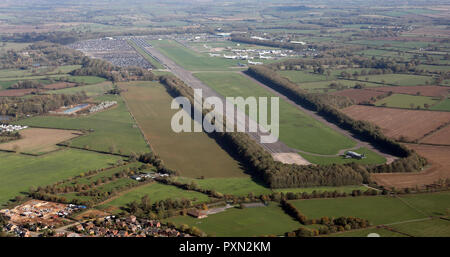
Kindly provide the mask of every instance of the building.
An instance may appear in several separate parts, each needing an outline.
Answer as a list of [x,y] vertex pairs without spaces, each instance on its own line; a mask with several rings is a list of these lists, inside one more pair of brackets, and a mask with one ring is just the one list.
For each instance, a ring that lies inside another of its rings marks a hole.
[[363,159],[367,157],[363,154],[361,154],[351,151],[347,151],[345,154],[345,158]]
[[187,212],[187,214],[191,216],[199,219],[206,218],[207,216],[207,211],[203,210],[195,209],[189,209]]

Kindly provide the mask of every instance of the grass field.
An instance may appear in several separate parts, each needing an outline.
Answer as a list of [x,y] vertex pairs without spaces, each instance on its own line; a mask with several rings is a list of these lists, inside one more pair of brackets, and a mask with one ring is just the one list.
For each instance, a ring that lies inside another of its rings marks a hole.
[[83,91],[90,97],[100,95],[113,88],[112,83],[110,82],[103,82],[97,84],[89,85],[74,87],[55,90],[50,91],[47,93],[56,94],[73,94],[78,93]]
[[408,237],[405,235],[403,235],[399,233],[393,232],[383,228],[368,228],[370,229],[366,229],[351,231],[339,233],[334,233],[326,236],[335,237],[367,237],[369,234],[374,233],[378,234],[381,237]]
[[238,60],[234,60],[217,57],[211,57],[204,53],[198,53],[185,47],[174,41],[164,40],[159,41],[157,40],[152,40],[150,43],[159,50],[165,55],[174,61],[179,65],[183,67],[188,70],[198,71],[223,70],[229,70],[233,67],[237,67]]
[[324,216],[331,216],[335,217],[344,216],[350,216],[368,219],[374,225],[387,224],[417,219],[425,218],[431,215],[442,214],[442,211],[450,207],[450,192],[443,192],[445,193],[419,194],[409,195],[398,197],[385,196],[365,197],[353,197],[329,199],[296,200],[292,202],[300,211],[310,218],[318,218]]
[[324,191],[331,192],[337,191],[340,192],[350,193],[354,190],[360,190],[364,192],[368,188],[362,185],[351,185],[349,186],[342,186],[338,187],[326,186],[318,187],[298,188],[292,188],[274,189],[275,192],[281,192],[286,193],[290,192],[295,193],[301,193],[305,192],[308,193],[312,193],[313,191],[320,192],[326,192]]
[[123,95],[127,102],[129,107],[155,152],[161,157],[166,165],[170,168],[178,170],[184,176],[193,178],[203,176],[207,178],[218,177],[247,177],[239,162],[234,159],[211,138],[205,133],[175,133],[171,128],[171,118],[177,111],[170,108],[172,97],[168,94],[163,86],[155,82],[121,84],[121,87],[127,90]]
[[113,100],[118,102],[118,105],[108,110],[86,116],[70,117],[44,116],[38,116],[22,120],[16,123],[30,126],[54,128],[67,129],[77,129],[94,130],[86,135],[75,139],[71,141],[71,146],[84,148],[87,145],[89,149],[110,152],[111,149],[116,154],[119,150],[124,154],[147,152],[150,151],[143,137],[127,109],[121,97],[115,96],[103,96],[95,99],[99,101]]
[[367,83],[368,82],[375,82],[384,84],[388,84],[402,86],[409,86],[426,85],[427,80],[430,84],[432,82],[432,78],[427,76],[414,75],[404,74],[384,74],[382,75],[376,75],[360,76],[359,79],[364,81],[367,77],[368,79]]
[[396,230],[407,234],[416,237],[450,237],[450,221],[446,220],[438,219],[428,220],[424,221],[408,223],[399,224],[390,226],[392,228]]
[[394,94],[390,96],[380,100],[375,103],[376,106],[383,106],[390,107],[415,109],[419,105],[421,109],[425,109],[423,105],[427,104],[431,107],[439,101],[432,97],[401,94]]
[[[325,154],[335,154],[341,149],[349,148],[354,146],[355,142],[348,138],[338,133],[304,113],[286,101],[280,98],[280,140],[290,147],[312,153]],[[240,74],[236,73],[223,73],[210,72],[206,73],[197,73],[194,75],[223,96],[228,96],[235,97],[239,96],[246,97],[274,97],[274,95],[252,81]],[[251,117],[252,119],[257,120],[257,117]],[[270,113],[270,107],[267,112]]]
[[185,224],[197,227],[208,234],[223,237],[229,236],[242,237],[248,237],[268,235],[282,235],[286,232],[296,230],[302,225],[283,212],[283,210],[276,203],[270,203],[267,207],[263,207],[239,209],[235,208],[228,209],[224,212],[211,215],[203,219],[196,219],[189,216],[180,216],[168,219],[178,225]]
[[44,186],[58,181],[62,179],[74,176],[86,171],[109,166],[111,164],[116,163],[119,157],[115,156],[100,154],[79,150],[66,149],[46,155],[35,157],[17,154],[0,152],[0,178],[0,203],[4,203],[13,197],[17,196],[22,192],[27,192],[30,187]]
[[21,139],[1,144],[0,145],[0,150],[6,150],[39,155],[56,150],[60,148],[55,144],[72,139],[81,135],[78,131],[65,130],[53,129],[33,128],[29,128],[24,130],[20,131]]
[[341,164],[346,163],[350,163],[354,162],[360,164],[382,164],[386,162],[386,159],[382,156],[366,148],[360,148],[353,151],[355,151],[355,152],[366,155],[366,158],[358,160],[356,159],[346,159],[346,158],[342,156],[330,157],[316,156],[308,154],[302,153],[300,153],[302,157],[309,161],[309,162],[319,164],[328,164],[339,163]]
[[116,198],[114,198],[106,203],[97,207],[97,208],[109,211],[118,212],[120,211],[120,207],[125,207],[129,203],[133,201],[139,201],[143,196],[148,195],[151,202],[169,199],[191,199],[195,203],[199,203],[208,201],[208,196],[194,191],[189,191],[177,188],[178,187],[158,183],[154,183],[148,184],[134,188]]
[[450,111],[450,99],[446,99],[436,104],[429,109],[431,110],[437,110],[446,111]]
[[260,181],[256,181],[251,178],[220,178],[198,179],[193,179],[182,177],[177,177],[175,180],[184,183],[190,183],[193,181],[201,188],[207,189],[214,190],[223,194],[228,194],[242,196],[251,193],[254,195],[268,194],[273,193],[271,189],[264,186],[264,183]]
[[287,78],[291,81],[295,83],[315,82],[320,81],[324,81],[328,79],[325,75],[315,74],[311,72],[307,71],[287,70],[285,71],[279,71],[279,74]]

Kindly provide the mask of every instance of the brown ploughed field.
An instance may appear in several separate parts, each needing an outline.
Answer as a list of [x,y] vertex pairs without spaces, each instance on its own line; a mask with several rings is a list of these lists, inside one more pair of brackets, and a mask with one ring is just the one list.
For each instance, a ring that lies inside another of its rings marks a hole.
[[371,122],[379,126],[386,136],[397,139],[402,136],[409,140],[414,140],[419,139],[428,133],[438,128],[444,124],[450,121],[450,112],[437,112],[421,110],[413,110],[389,108],[385,108],[368,106],[354,105],[342,110],[345,114],[357,120],[363,120]]
[[428,144],[445,145],[449,145],[450,147],[450,125],[447,125],[447,126],[439,130],[432,134],[427,136],[419,142],[422,143]]
[[450,146],[437,146],[427,145],[407,144],[408,147],[415,150],[418,154],[428,159],[429,163],[432,166],[423,171],[415,173],[387,173],[371,174],[372,179],[380,185],[388,187],[402,188],[420,186],[432,184],[440,179],[450,178]]
[[23,96],[29,94],[34,91],[36,90],[34,89],[8,89],[6,90],[1,90],[0,93],[0,97],[6,97],[19,96]]
[[449,87],[439,86],[389,86],[385,87],[381,87],[373,88],[368,89],[368,90],[380,92],[390,92],[404,94],[416,95],[418,91],[419,93],[420,91],[420,95],[425,96],[437,96],[435,97],[443,96],[447,96],[449,93],[450,89]]
[[379,92],[374,90],[360,89],[345,89],[347,90],[342,90],[331,93],[334,95],[342,96],[346,96],[355,101],[355,103],[361,103],[366,101],[369,102],[373,96],[375,98],[378,96],[386,94],[386,92]]

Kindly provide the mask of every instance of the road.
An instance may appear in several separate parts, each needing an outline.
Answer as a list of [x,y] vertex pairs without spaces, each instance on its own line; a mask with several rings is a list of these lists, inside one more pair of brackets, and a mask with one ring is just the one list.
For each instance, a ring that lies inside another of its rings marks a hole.
[[[273,155],[275,159],[287,163],[296,163],[302,165],[311,164],[299,155],[297,150],[289,147],[282,142],[278,140],[274,143],[261,143],[260,138],[264,135],[268,135],[267,130],[261,126],[247,115],[235,107],[235,122],[241,121],[245,121],[245,124],[240,123],[247,128],[251,126],[258,127],[258,132],[246,132],[252,138],[266,150]],[[194,89],[202,89],[203,98],[210,97],[217,97],[226,103],[226,99],[192,75],[192,72],[188,71],[177,64],[155,48],[148,45],[148,43],[144,44],[137,40],[138,41],[133,41],[140,46],[147,53],[159,61],[166,67],[176,76],[183,81],[185,84]]]

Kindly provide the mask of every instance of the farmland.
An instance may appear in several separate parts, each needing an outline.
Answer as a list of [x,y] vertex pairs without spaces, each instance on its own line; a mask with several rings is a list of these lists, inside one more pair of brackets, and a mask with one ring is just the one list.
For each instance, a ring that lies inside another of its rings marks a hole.
[[450,126],[448,125],[443,128],[442,128],[435,132],[430,135],[427,136],[420,141],[422,143],[430,144],[443,145],[450,145]]
[[406,137],[407,139],[412,140],[419,139],[429,132],[450,121],[450,113],[414,110],[407,110],[388,108],[384,108],[365,106],[352,106],[343,110],[344,113],[355,119],[359,119],[372,122],[381,127],[383,132],[388,136],[394,138]]
[[208,201],[208,196],[194,191],[188,191],[180,189],[174,186],[166,185],[158,183],[152,183],[137,187],[125,192],[119,196],[105,202],[97,207],[97,208],[111,212],[120,212],[120,207],[125,207],[129,203],[133,201],[139,201],[143,196],[147,195],[152,203],[153,202],[169,199],[190,199],[195,203],[199,203],[203,202]]
[[174,133],[170,126],[170,119],[176,111],[169,108],[172,98],[166,91],[162,85],[152,82],[139,83],[121,84],[122,89],[128,90],[123,95],[127,102],[127,104],[142,130],[146,138],[150,143],[155,152],[161,157],[166,165],[171,168],[180,171],[182,175],[195,178],[201,176],[208,178],[217,177],[246,177],[240,163],[234,159],[210,137],[204,133]]
[[66,149],[38,157],[27,156],[18,154],[0,152],[0,158],[2,163],[2,167],[0,173],[2,180],[0,180],[0,203],[4,203],[10,199],[18,195],[22,192],[27,192],[30,187],[44,186],[58,181],[65,178],[77,175],[92,169],[104,168],[114,163],[121,158],[115,156],[98,154],[79,150]]
[[244,237],[270,235],[282,235],[286,232],[294,230],[301,226],[299,223],[283,212],[281,208],[275,203],[271,203],[266,207],[261,207],[240,209],[234,208],[228,209],[224,212],[211,215],[208,217],[200,220],[187,216],[181,216],[168,219],[178,225],[185,224],[197,227],[208,234],[219,236],[231,236]]
[[421,96],[417,96],[401,94],[394,94],[390,96],[376,102],[375,105],[380,106],[392,107],[401,108],[422,109],[427,109],[426,106],[432,106],[438,102],[439,101],[431,97]]
[[387,93],[372,90],[364,89],[347,89],[338,91],[332,93],[333,95],[344,96],[348,97],[353,100],[356,103],[370,102],[376,99],[385,95]]
[[[350,139],[343,136],[332,130],[296,108],[282,99],[280,99],[280,140],[291,147],[312,153],[327,154],[336,154],[339,150],[352,147],[355,143]],[[237,73],[208,73],[197,73],[194,75],[220,94],[227,97],[234,97],[238,96],[247,97],[251,96],[262,97],[273,97],[274,95],[247,78]],[[256,120],[256,117],[250,117]],[[299,137],[300,133],[303,137]]]
[[53,129],[33,128],[29,128],[20,132],[22,138],[8,143],[0,144],[0,150],[4,150],[20,152],[34,154],[41,154],[59,149],[59,148],[56,144],[69,140],[82,135],[80,132],[76,131]]
[[144,139],[129,113],[122,99],[116,96],[102,96],[95,99],[99,101],[113,100],[118,102],[118,105],[109,110],[85,116],[69,117],[47,116],[38,116],[22,120],[20,123],[25,125],[39,127],[65,129],[69,129],[86,130],[90,132],[86,135],[70,141],[70,146],[86,149],[106,152],[121,153],[125,154],[146,152],[150,151]]

